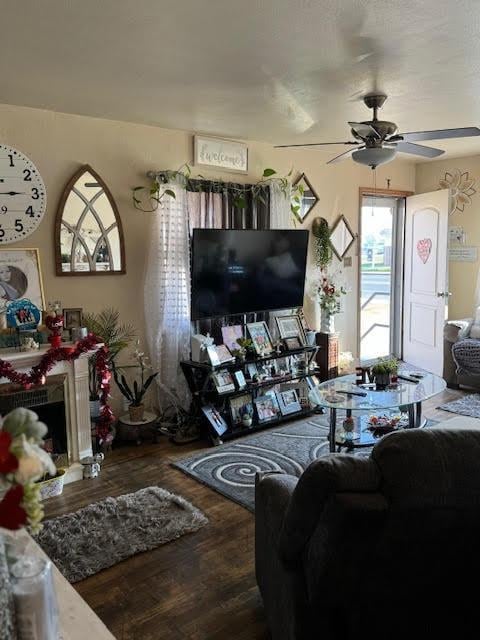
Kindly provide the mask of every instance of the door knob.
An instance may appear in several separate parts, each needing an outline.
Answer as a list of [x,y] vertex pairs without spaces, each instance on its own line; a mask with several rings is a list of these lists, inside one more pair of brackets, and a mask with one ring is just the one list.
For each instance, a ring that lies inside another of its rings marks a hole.
[[437,292],[437,297],[446,298],[450,297],[452,294],[451,292],[447,291],[445,292]]

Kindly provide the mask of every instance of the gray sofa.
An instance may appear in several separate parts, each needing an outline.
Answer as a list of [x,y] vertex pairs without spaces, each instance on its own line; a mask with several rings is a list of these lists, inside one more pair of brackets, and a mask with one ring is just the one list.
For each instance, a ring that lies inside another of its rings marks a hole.
[[458,637],[477,637],[480,624],[477,615],[478,604],[477,585],[480,572],[480,429],[408,429],[388,435],[376,444],[370,457],[335,454],[327,455],[312,463],[299,479],[285,474],[258,474],[256,489],[256,574],[272,639],[283,640],[373,638],[413,638]]
[[473,319],[462,319],[460,320],[451,320],[446,322],[444,328],[444,362],[443,375],[448,387],[458,389],[461,385],[469,388],[480,389],[480,360],[478,355],[480,352],[480,340],[472,340],[468,338],[468,332]]

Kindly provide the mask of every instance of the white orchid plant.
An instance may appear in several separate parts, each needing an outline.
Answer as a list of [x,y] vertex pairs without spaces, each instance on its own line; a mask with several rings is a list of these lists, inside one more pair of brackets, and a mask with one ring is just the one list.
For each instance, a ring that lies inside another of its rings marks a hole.
[[50,456],[41,446],[47,431],[46,425],[39,421],[37,414],[27,408],[17,408],[0,419],[0,528],[15,530],[27,526],[33,534],[40,530],[43,517],[43,510],[40,498],[40,488],[37,481],[48,475],[52,476],[56,475],[57,470]]

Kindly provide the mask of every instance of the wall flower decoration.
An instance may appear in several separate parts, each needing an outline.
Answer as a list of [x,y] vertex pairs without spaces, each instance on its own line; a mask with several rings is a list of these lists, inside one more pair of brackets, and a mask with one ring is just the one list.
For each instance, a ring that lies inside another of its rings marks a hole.
[[466,204],[471,204],[471,198],[476,192],[475,186],[476,184],[476,180],[470,177],[468,172],[462,172],[458,169],[454,169],[453,173],[446,172],[444,178],[440,179],[439,184],[440,189],[450,188],[450,209],[449,213],[452,214],[457,210],[463,212]]

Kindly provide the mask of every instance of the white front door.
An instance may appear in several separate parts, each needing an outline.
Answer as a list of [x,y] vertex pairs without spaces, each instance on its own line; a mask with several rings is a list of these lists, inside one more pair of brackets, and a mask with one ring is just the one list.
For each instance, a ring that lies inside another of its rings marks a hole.
[[403,357],[406,362],[439,375],[443,373],[443,335],[444,323],[447,316],[448,292],[448,235],[449,189],[412,196],[406,199],[404,295]]

